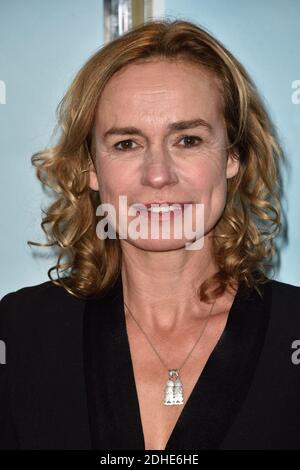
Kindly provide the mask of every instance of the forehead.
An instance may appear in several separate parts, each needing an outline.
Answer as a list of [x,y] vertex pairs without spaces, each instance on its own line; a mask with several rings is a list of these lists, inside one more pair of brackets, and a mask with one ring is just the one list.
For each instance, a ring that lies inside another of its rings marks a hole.
[[142,118],[146,116],[150,119],[155,117],[157,122],[159,115],[165,119],[176,117],[182,119],[192,118],[200,113],[203,118],[212,120],[217,119],[222,115],[222,101],[219,84],[217,78],[213,72],[204,67],[185,60],[154,60],[148,62],[129,64],[117,72],[113,76],[107,83],[101,95],[96,112],[96,121],[100,125],[107,121],[111,123],[122,116],[129,118]]

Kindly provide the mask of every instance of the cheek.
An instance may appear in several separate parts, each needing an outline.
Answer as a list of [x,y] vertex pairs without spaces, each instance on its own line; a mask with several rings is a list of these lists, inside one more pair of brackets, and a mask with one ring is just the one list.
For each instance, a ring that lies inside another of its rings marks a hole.
[[110,219],[110,223],[116,232],[120,233],[127,237],[128,206],[130,206],[132,202],[139,202],[139,199],[132,201],[132,193],[135,189],[135,183],[137,179],[132,170],[128,165],[120,165],[119,162],[105,161],[98,165],[99,194],[100,194],[101,203],[107,203],[114,206],[113,219]]
[[194,189],[195,196],[195,200],[204,205],[204,215],[205,225],[207,229],[211,229],[221,216],[226,203],[227,187],[227,179],[222,168],[217,166],[211,165],[213,166],[199,169],[194,174],[192,180],[192,185]]
[[128,187],[128,181],[126,184],[126,179],[123,172],[112,162],[107,161],[106,162],[104,158],[103,161],[100,161],[97,169],[99,184],[99,191],[102,202],[116,202],[120,194],[121,195],[126,195]]
[[223,168],[219,165],[215,164],[207,165],[198,168],[190,174],[190,182],[195,189],[204,197],[208,197],[219,193],[223,193],[227,183],[226,176]]

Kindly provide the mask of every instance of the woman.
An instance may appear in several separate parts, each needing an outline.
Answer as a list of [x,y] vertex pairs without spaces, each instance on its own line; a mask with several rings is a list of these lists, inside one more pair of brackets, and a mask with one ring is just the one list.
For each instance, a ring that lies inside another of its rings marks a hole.
[[[7,347],[7,364],[1,367],[1,448],[66,449],[261,449],[300,448],[299,371],[292,344],[300,335],[300,288],[267,278],[267,270],[274,253],[274,238],[281,228],[278,168],[282,155],[267,114],[254,86],[242,65],[209,33],[189,21],[152,21],[131,31],[101,49],[82,67],[60,104],[59,122],[61,133],[55,146],[32,156],[39,179],[56,192],[56,200],[46,211],[42,224],[50,243],[60,248],[57,265],[49,271],[50,281],[7,294],[1,301],[1,336]],[[150,229],[155,221],[159,230],[169,223],[169,237],[153,236]],[[129,225],[147,221],[145,237],[138,237]],[[188,221],[191,231],[175,236],[184,219]],[[100,205],[116,210],[106,219]],[[127,204],[120,207],[120,198],[125,196]],[[50,277],[53,269],[57,271],[57,280]],[[132,206],[139,209],[136,213],[128,212]],[[114,228],[118,237],[109,236]]]

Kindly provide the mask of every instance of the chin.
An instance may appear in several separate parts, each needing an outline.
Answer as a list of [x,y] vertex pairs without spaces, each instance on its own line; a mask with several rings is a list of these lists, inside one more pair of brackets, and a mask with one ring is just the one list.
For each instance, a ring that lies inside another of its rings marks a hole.
[[162,239],[152,239],[145,240],[147,239],[141,239],[133,240],[129,238],[125,241],[130,244],[142,250],[156,252],[161,252],[179,250],[186,248],[186,244],[191,243],[187,240],[179,239],[170,239],[166,240]]

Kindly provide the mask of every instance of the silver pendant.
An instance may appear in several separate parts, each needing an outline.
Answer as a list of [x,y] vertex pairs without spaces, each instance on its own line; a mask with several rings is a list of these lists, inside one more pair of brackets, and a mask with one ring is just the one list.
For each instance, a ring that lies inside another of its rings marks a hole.
[[[164,401],[164,405],[180,405],[184,404],[183,391],[183,386],[179,376],[179,369],[172,369],[174,370],[169,370],[169,377],[167,381],[165,386]],[[175,380],[172,380],[174,376]]]

